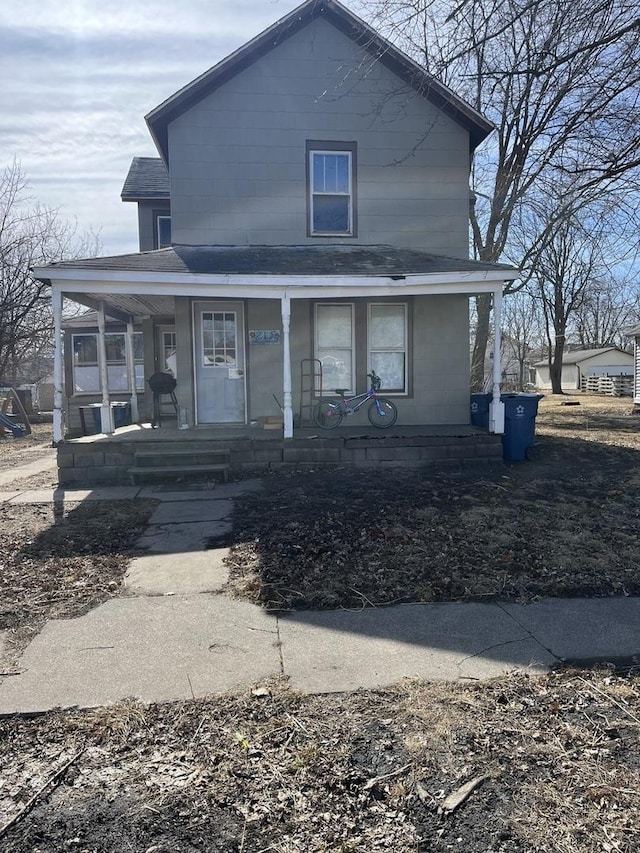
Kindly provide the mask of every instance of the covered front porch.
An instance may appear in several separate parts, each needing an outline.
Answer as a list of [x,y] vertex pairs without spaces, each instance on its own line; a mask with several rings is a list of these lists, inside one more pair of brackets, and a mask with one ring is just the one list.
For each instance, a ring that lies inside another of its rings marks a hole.
[[328,432],[312,428],[296,428],[291,438],[285,439],[281,430],[267,430],[254,426],[179,429],[171,422],[153,430],[149,424],[138,424],[120,428],[110,435],[98,434],[69,440],[57,446],[60,485],[117,485],[168,480],[212,481],[249,472],[285,468],[315,468],[325,466],[364,467],[458,468],[469,465],[485,465],[502,462],[501,436],[470,426],[398,426],[386,431],[344,425]]
[[[494,306],[494,353],[500,353],[500,316],[504,281],[518,277],[514,268],[383,246],[324,245],[280,247],[174,247],[156,252],[51,264],[35,272],[51,284],[55,326],[55,390],[54,435],[66,481],[122,481],[143,441],[167,452],[180,445],[185,453],[228,450],[229,468],[301,463],[378,464],[439,462],[484,456],[483,446],[500,444],[469,428],[469,297],[490,293]],[[370,369],[383,377],[381,395],[391,397],[398,410],[398,421],[392,430],[372,430],[362,412],[329,436],[313,426],[312,413],[319,398],[333,394],[336,386],[362,393]],[[156,372],[170,369],[177,383],[175,413],[178,430],[155,434],[145,425],[149,417],[149,377]],[[95,310],[97,330],[92,348],[84,346],[92,335],[77,335],[84,347],[71,346],[62,357],[62,300],[71,299]],[[101,436],[73,441],[78,432],[65,428],[65,398],[67,415],[72,394],[100,408]],[[495,357],[488,431],[498,438],[504,429],[504,407],[500,399],[500,358]],[[134,426],[123,433],[113,419],[113,376],[120,402],[128,390]],[[332,369],[301,386],[302,364],[322,361]],[[256,430],[251,424],[274,412],[282,415],[275,430]],[[133,344],[141,329],[145,358],[138,365]],[[115,362],[107,347],[117,337],[123,354]],[[175,346],[172,368],[159,332]],[[107,317],[119,322],[122,332],[108,333]],[[91,390],[81,384],[88,377],[94,381]]]

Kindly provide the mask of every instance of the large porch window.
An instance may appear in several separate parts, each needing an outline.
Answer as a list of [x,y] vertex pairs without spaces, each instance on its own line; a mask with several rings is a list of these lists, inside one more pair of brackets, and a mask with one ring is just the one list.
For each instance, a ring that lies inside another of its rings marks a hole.
[[[95,332],[72,335],[73,361],[73,394],[96,394],[101,392],[98,356],[98,336]],[[107,364],[108,388],[109,392],[127,392],[131,390],[129,386],[126,354],[125,333],[105,333],[105,339]],[[136,391],[144,391],[144,369],[142,332],[135,332],[133,338],[134,358],[136,381]]]
[[381,390],[385,392],[402,394],[407,392],[407,305],[403,303],[373,303],[368,306],[368,366],[382,379]]
[[351,392],[355,390],[354,325],[354,305],[349,303],[340,304],[318,303],[315,307],[315,356],[322,364],[323,383],[320,392],[325,393],[337,388],[343,388]]
[[344,388],[351,394],[369,387],[366,374],[373,370],[382,380],[381,390],[388,394],[409,394],[409,362],[408,303],[392,302],[367,303],[363,300],[356,303],[315,303],[315,340],[314,357],[322,363],[322,388],[317,390],[317,394],[326,394],[337,388]]

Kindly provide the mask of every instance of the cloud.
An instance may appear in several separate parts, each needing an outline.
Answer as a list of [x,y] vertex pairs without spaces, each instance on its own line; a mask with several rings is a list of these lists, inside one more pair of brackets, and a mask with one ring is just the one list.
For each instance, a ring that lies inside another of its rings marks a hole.
[[166,0],[139,0],[129,4],[121,0],[21,0],[0,2],[0,115],[0,169],[16,157],[30,181],[32,193],[44,204],[60,209],[63,216],[78,220],[79,231],[101,230],[105,255],[134,250],[137,245],[135,205],[120,202],[120,191],[132,157],[157,155],[143,116],[199,75],[299,4],[297,0],[181,0],[178,7]]

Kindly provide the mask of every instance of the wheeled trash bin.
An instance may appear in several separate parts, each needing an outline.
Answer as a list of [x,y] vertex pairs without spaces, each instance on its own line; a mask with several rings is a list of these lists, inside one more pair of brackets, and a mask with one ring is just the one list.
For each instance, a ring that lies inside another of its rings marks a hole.
[[502,439],[504,461],[522,461],[532,458],[535,442],[535,421],[537,414],[538,404],[543,395],[527,393],[501,394],[501,400],[505,406],[505,427]]
[[470,399],[470,421],[473,426],[489,430],[489,408],[492,398],[492,394],[488,393],[472,393]]

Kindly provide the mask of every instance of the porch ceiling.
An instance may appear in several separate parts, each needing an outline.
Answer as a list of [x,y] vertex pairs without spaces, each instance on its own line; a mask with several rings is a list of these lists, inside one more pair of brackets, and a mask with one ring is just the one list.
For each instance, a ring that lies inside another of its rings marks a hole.
[[[95,307],[102,301],[105,305],[105,309],[108,315],[109,309],[120,314],[125,314],[138,319],[148,316],[172,316],[175,312],[175,301],[174,296],[127,294],[107,294],[96,292],[88,292],[83,302],[90,307]],[[73,293],[72,299],[78,301],[82,300],[82,296]]]

